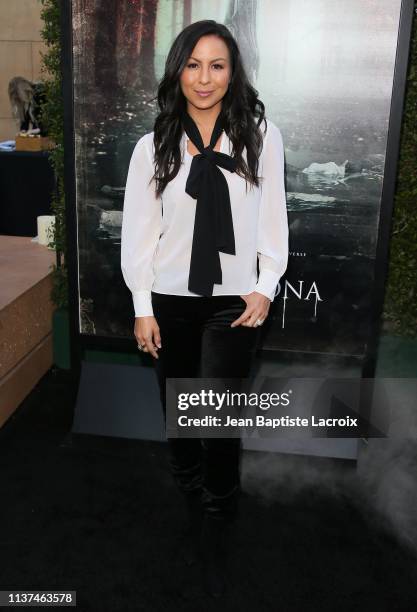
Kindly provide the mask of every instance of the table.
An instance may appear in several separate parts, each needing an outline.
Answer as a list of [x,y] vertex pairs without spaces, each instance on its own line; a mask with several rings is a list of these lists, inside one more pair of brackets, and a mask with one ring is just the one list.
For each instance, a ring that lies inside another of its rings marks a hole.
[[32,237],[37,235],[37,216],[54,214],[51,208],[52,194],[54,190],[55,182],[54,172],[49,160],[50,151],[29,152],[21,151],[0,151],[0,234],[15,236],[28,236]]

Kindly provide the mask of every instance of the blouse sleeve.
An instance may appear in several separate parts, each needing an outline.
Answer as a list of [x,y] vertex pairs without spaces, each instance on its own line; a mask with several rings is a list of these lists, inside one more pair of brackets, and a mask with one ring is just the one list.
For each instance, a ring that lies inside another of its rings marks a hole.
[[259,265],[259,278],[254,290],[268,297],[272,302],[279,289],[279,281],[287,268],[288,258],[288,238],[289,234],[284,177],[284,148],[281,133],[278,127],[268,120],[267,129],[264,143],[262,176],[265,178],[261,182],[261,197],[259,214],[257,246]]
[[145,135],[137,143],[133,151],[130,161],[125,189],[121,235],[121,268],[124,280],[126,284],[132,293],[135,317],[153,316],[153,311],[151,297],[151,291],[154,279],[153,261],[161,231],[162,219],[162,203],[161,198],[156,198],[154,192],[154,181],[148,184],[154,173],[151,156],[147,146],[146,139],[150,135]]

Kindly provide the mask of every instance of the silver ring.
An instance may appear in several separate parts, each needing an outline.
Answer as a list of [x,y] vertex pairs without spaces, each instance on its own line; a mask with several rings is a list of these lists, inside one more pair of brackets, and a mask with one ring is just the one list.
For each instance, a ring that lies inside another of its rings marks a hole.
[[137,346],[137,348],[141,351],[143,351],[144,347],[144,346],[138,343]]
[[256,323],[255,321],[255,326],[261,326],[263,324],[264,320],[260,319],[257,319]]

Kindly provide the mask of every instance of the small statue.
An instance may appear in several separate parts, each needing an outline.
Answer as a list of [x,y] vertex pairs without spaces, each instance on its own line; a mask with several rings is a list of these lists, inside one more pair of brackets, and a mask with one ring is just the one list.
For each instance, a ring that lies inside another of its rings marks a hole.
[[16,121],[19,125],[19,130],[28,134],[40,134],[40,136],[46,136],[47,132],[41,121],[41,105],[44,101],[46,96],[45,90],[46,90],[45,84],[40,81],[36,82],[31,82],[23,77],[17,76],[10,80],[8,88],[8,93],[13,115]]

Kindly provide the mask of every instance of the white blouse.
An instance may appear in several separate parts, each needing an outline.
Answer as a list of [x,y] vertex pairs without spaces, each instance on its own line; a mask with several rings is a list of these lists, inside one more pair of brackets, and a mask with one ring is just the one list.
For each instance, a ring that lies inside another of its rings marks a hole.
[[[187,290],[196,205],[196,201],[184,191],[193,156],[187,150],[186,142],[188,138],[184,131],[181,141],[182,164],[177,175],[166,187],[160,198],[154,198],[155,181],[148,184],[154,173],[153,160],[154,152],[152,131],[141,137],[135,146],[130,161],[125,191],[121,237],[121,270],[126,284],[132,293],[135,317],[153,316],[151,291],[166,294],[201,297]],[[246,295],[256,291],[266,296],[272,301],[279,291],[279,280],[287,268],[288,254],[288,226],[284,180],[284,151],[282,138],[279,128],[267,118],[267,129],[259,162],[259,175],[265,177],[258,188],[248,183],[248,190],[245,194],[245,179],[220,167],[228,183],[234,230],[236,255],[219,253],[222,271],[222,284],[214,284],[213,295]],[[220,151],[231,155],[233,145],[223,130]],[[263,134],[266,125],[262,122],[259,128]],[[257,274],[257,257],[259,261],[259,278]],[[243,153],[246,160],[246,148]]]

